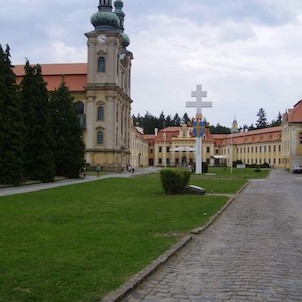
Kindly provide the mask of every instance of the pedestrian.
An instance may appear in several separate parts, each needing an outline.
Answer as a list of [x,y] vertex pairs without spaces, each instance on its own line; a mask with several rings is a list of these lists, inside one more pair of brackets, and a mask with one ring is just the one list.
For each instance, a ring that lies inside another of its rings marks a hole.
[[101,168],[99,164],[97,164],[96,169],[97,177],[101,176],[100,175]]
[[85,178],[86,174],[86,169],[83,165],[80,169],[79,174],[80,178],[83,178],[81,179]]

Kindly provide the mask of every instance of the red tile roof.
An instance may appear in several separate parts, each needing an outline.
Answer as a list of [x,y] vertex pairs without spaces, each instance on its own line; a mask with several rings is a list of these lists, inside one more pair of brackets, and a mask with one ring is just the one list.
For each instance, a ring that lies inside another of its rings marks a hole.
[[302,121],[302,100],[300,100],[294,107],[293,109],[289,109],[288,112],[288,122],[294,123],[296,122],[301,123]]
[[224,146],[231,143],[236,145],[245,144],[249,144],[263,142],[268,142],[281,141],[281,126],[276,126],[278,127],[272,127],[261,129],[251,130],[247,132],[243,132],[232,134],[223,134],[225,135],[217,134],[212,134],[213,137],[215,141],[216,146]]
[[[85,88],[87,81],[87,63],[65,63],[63,64],[41,64],[42,73],[44,80],[47,84],[47,88],[51,91],[57,89],[59,86],[63,76],[66,85],[70,90],[72,92],[85,92]],[[24,65],[17,65],[14,67],[14,71],[17,77],[17,82],[20,83],[24,75]]]

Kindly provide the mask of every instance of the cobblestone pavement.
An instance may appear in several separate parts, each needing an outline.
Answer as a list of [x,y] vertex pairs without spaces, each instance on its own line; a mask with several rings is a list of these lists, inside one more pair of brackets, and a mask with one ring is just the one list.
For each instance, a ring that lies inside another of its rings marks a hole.
[[192,241],[145,281],[131,294],[122,301],[126,302],[152,302],[159,301],[163,302],[240,301],[275,301],[302,301],[302,175],[291,175],[281,170],[273,170],[269,178],[264,180],[253,180],[218,219],[203,233],[194,237]]

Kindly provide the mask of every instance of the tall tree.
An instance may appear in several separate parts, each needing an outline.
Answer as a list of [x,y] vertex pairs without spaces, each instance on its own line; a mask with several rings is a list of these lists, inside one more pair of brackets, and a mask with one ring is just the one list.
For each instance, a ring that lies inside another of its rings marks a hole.
[[262,108],[260,108],[257,114],[258,118],[257,122],[256,123],[257,130],[258,129],[266,128],[268,126],[267,121],[266,113],[264,109]]
[[82,139],[82,130],[73,102],[74,99],[71,95],[63,80],[62,81],[59,88],[51,93],[50,102],[50,113],[51,113],[53,145],[52,149],[54,153],[56,169],[56,175],[58,175],[75,178],[79,176],[79,170],[84,162],[84,152],[85,146]]
[[167,115],[166,118],[166,127],[172,126],[172,120],[171,115]]
[[184,113],[184,114],[181,121],[182,121],[183,124],[189,124],[190,123],[190,119],[187,113]]
[[13,71],[13,66],[11,65],[10,54],[10,50],[7,44],[5,52],[0,44],[0,121],[0,168],[0,183],[15,184],[20,184],[22,177],[22,165],[23,135],[24,126],[23,123],[21,102],[18,94],[18,90],[16,82],[16,77]]
[[159,117],[158,122],[158,126],[159,130],[160,130],[167,126],[166,123],[166,121],[165,116],[163,111],[162,111]]
[[27,60],[24,68],[25,70],[25,74],[21,83],[21,94],[23,105],[23,109],[25,128],[25,138],[24,156],[23,165],[27,178],[41,180],[45,182],[54,180],[55,170],[54,157],[50,146],[52,146],[51,127],[51,118],[49,108],[49,98],[47,88],[42,76],[41,65],[30,66],[29,61]]
[[181,119],[179,115],[178,114],[177,112],[174,116],[172,121],[174,126],[180,126],[181,124]]
[[278,115],[276,119],[277,120],[272,120],[271,124],[270,125],[271,127],[280,126],[282,123],[282,116],[280,110],[278,114]]

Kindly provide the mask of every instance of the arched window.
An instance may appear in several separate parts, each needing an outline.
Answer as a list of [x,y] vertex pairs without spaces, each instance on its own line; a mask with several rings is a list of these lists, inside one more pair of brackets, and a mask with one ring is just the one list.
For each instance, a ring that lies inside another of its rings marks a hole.
[[99,120],[103,121],[104,119],[104,110],[103,106],[99,106],[98,108],[97,115],[97,120]]
[[101,130],[97,132],[97,144],[103,144],[103,133]]
[[76,112],[78,115],[83,114],[84,114],[84,103],[81,101],[79,101],[75,103]]
[[98,72],[105,72],[105,58],[103,57],[99,57],[98,62]]

